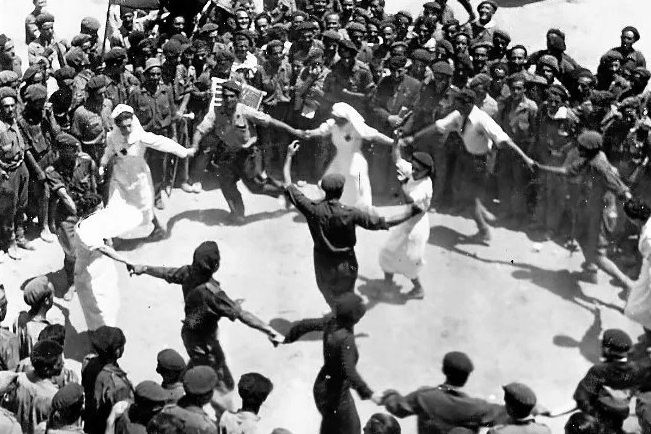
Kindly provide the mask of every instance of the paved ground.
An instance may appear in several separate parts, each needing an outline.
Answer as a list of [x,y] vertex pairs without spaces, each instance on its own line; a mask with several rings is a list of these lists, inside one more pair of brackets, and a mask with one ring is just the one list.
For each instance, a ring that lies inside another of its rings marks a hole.
[[[491,248],[463,244],[463,236],[475,232],[472,222],[463,218],[431,214],[432,232],[426,254],[428,264],[422,276],[427,295],[425,301],[408,301],[380,286],[381,272],[377,263],[377,253],[388,234],[359,231],[360,271],[359,290],[371,299],[369,312],[356,329],[361,356],[358,368],[374,389],[394,388],[406,393],[422,385],[434,385],[441,381],[440,361],[445,351],[464,350],[474,358],[476,370],[467,387],[478,396],[502,398],[500,385],[517,379],[534,387],[542,403],[555,410],[569,408],[574,385],[597,356],[599,332],[608,327],[622,327],[636,337],[641,329],[621,316],[618,292],[603,279],[600,285],[577,284],[571,273],[579,270],[580,258],[549,242],[537,247],[522,234],[497,228]],[[176,190],[161,217],[170,230],[170,238],[157,243],[128,245],[125,255],[133,260],[170,266],[188,263],[194,248],[204,239],[216,240],[222,248],[223,264],[218,278],[232,297],[244,299],[244,306],[283,331],[292,320],[320,315],[328,309],[316,289],[311,261],[311,240],[306,226],[294,212],[284,213],[275,200],[245,195],[249,223],[239,228],[220,225],[228,209],[219,190],[192,197]],[[246,371],[259,371],[271,377],[277,387],[262,410],[264,432],[281,425],[298,434],[315,432],[319,418],[311,397],[311,385],[321,363],[321,344],[316,338],[273,350],[265,337],[238,324],[224,323],[221,334],[228,360],[236,378]],[[612,2],[548,0],[500,10],[500,21],[507,24],[515,40],[533,47],[542,46],[545,29],[556,25],[568,32],[568,44],[579,61],[593,66],[604,49],[617,43],[618,31],[624,24],[636,24],[642,33],[641,48],[651,48],[651,26],[640,19],[651,7],[638,0]],[[155,353],[167,346],[182,350],[179,334],[182,306],[180,289],[149,277],[131,278],[122,270],[120,292],[122,304],[119,321],[127,336],[127,349],[121,364],[135,382],[154,378]],[[8,289],[10,304],[8,319],[24,308],[20,286],[30,276],[58,271],[63,260],[58,245],[44,245],[38,240],[38,250],[19,262],[0,265],[0,279]],[[50,0],[57,19],[57,31],[67,38],[75,34],[80,18],[85,15],[103,16],[103,2],[91,0]],[[0,0],[0,27],[10,35],[22,35],[22,18],[29,9],[29,1]],[[83,330],[83,321],[76,298],[72,303],[56,302],[69,317],[71,338],[66,350],[69,357],[78,357],[81,339],[75,334]],[[358,403],[362,420],[377,410],[368,402]],[[403,420],[403,433],[415,433],[415,420]],[[555,420],[548,423],[559,433],[563,422]],[[388,2],[388,10],[398,9],[398,3]],[[412,1],[410,9],[415,12],[419,6]],[[407,291],[408,281],[398,281]]]

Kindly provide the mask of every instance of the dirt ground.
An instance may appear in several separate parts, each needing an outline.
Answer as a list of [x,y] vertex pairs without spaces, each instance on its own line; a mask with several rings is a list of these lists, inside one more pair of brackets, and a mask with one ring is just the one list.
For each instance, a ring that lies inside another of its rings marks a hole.
[[[622,302],[603,274],[599,285],[577,283],[572,274],[580,269],[581,257],[548,242],[536,247],[524,234],[496,228],[491,248],[464,244],[463,238],[476,230],[471,220],[431,213],[431,238],[426,253],[427,265],[422,277],[426,294],[424,301],[405,301],[398,293],[380,286],[382,275],[377,259],[379,249],[389,234],[359,231],[358,255],[360,264],[359,291],[370,299],[369,311],[356,330],[361,355],[358,369],[374,390],[393,388],[406,393],[424,385],[436,385],[441,381],[440,360],[448,350],[467,351],[477,367],[467,386],[469,393],[498,400],[502,399],[501,386],[513,380],[528,383],[537,393],[540,402],[554,411],[572,408],[571,395],[578,380],[597,358],[600,331],[618,326],[636,337],[642,330],[621,315]],[[220,190],[190,196],[176,189],[160,216],[171,236],[157,243],[127,243],[123,254],[137,262],[173,266],[189,263],[193,249],[205,239],[219,242],[223,259],[218,278],[231,297],[244,299],[244,307],[270,322],[282,333],[293,320],[321,315],[328,310],[315,285],[311,257],[312,244],[306,224],[293,212],[285,213],[274,199],[243,194],[248,217],[244,227],[221,226],[228,210]],[[220,336],[234,377],[254,370],[271,377],[276,387],[261,411],[263,434],[275,427],[285,427],[297,434],[316,432],[320,420],[311,395],[312,384],[321,363],[321,344],[317,337],[274,349],[264,336],[244,326],[223,321]],[[578,0],[574,2],[548,0],[498,10],[498,20],[508,28],[515,41],[542,48],[547,27],[565,29],[570,53],[586,65],[595,66],[600,53],[617,44],[619,28],[634,23],[642,32],[641,49],[651,48],[651,26],[641,19],[651,8],[642,0]],[[155,353],[169,346],[183,352],[179,333],[182,315],[181,289],[149,277],[130,278],[121,267],[119,324],[127,336],[127,348],[121,364],[134,382],[155,378]],[[7,324],[24,307],[20,285],[34,275],[50,273],[59,280],[63,256],[58,246],[36,241],[38,249],[20,262],[0,264],[0,281],[6,286],[10,303]],[[49,0],[58,21],[55,28],[62,37],[73,37],[83,15],[104,16],[104,2],[93,0]],[[32,4],[28,1],[0,0],[0,27],[8,34],[22,40],[22,20]],[[77,299],[69,303],[57,298],[57,306],[69,319],[68,357],[79,358],[84,324]],[[362,421],[378,410],[372,403],[357,401]],[[401,421],[404,433],[415,433],[415,418]],[[561,432],[564,419],[543,420],[556,432]],[[389,12],[400,7],[391,0],[386,4]],[[403,279],[397,281],[405,292],[410,283]],[[416,14],[420,3],[410,2],[410,10]]]

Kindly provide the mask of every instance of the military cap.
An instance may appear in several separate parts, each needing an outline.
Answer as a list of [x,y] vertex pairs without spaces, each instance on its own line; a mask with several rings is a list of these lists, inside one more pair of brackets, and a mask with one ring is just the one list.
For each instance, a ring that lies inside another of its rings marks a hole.
[[584,68],[585,69],[581,69],[576,72],[576,79],[578,80],[582,78],[588,79],[595,83],[596,79],[596,78],[593,73],[589,70]]
[[53,15],[47,12],[43,12],[36,17],[36,24],[39,28],[48,23],[54,23],[55,19]]
[[493,48],[493,43],[489,41],[481,40],[480,40],[473,42],[470,46],[470,50],[473,51],[478,48],[486,48],[489,50]]
[[169,392],[162,388],[162,386],[153,381],[149,380],[145,380],[138,384],[135,389],[134,393],[137,400],[143,400],[155,403],[165,403],[169,398]]
[[488,4],[492,8],[494,12],[496,12],[498,8],[498,6],[496,2],[492,0],[483,0],[478,4],[477,9],[478,10],[483,6],[481,5]]
[[560,84],[556,83],[553,83],[548,87],[547,92],[551,94],[557,95],[563,99],[564,100],[568,100],[569,98],[569,93],[565,87]]
[[27,102],[33,102],[47,99],[47,91],[46,87],[40,84],[33,84],[28,86],[25,90],[23,98]]
[[366,29],[364,25],[358,22],[353,21],[346,26],[346,30],[347,32],[356,31],[364,33],[366,32]]
[[104,60],[108,63],[116,63],[122,61],[127,58],[127,53],[125,49],[121,47],[115,47],[108,51],[104,56]]
[[71,41],[71,46],[76,47],[81,47],[82,45],[91,41],[91,36],[87,34],[79,34],[75,36],[74,36],[72,40]]
[[81,26],[82,32],[87,33],[87,32],[94,33],[98,32],[100,27],[100,23],[96,18],[92,17],[84,17],[81,22]]
[[79,47],[73,47],[66,53],[64,57],[67,63],[73,65],[80,66],[84,65],[87,61],[86,56],[82,49]]
[[496,28],[493,33],[493,36],[499,36],[506,40],[506,41],[511,42],[512,39],[511,38],[510,34],[506,31],[502,29]]
[[63,132],[61,132],[55,136],[55,142],[61,147],[77,147],[81,144],[78,139],[70,134]]
[[105,325],[100,327],[91,333],[90,338],[93,349],[101,356],[112,355],[119,349],[126,344],[126,338],[120,328]]
[[273,48],[275,47],[279,47],[284,48],[284,46],[282,42],[279,40],[276,39],[272,40],[267,43],[266,50],[269,51]]
[[51,411],[64,411],[74,406],[82,403],[84,399],[84,389],[80,384],[74,383],[68,383],[56,392],[51,401]]
[[10,97],[17,101],[17,96],[16,92],[13,88],[4,86],[6,87],[0,87],[0,101],[6,98]]
[[223,91],[224,89],[229,90],[237,94],[238,95],[240,95],[242,91],[242,87],[240,83],[237,82],[232,80],[229,80],[221,84]]
[[299,23],[296,25],[295,29],[300,32],[304,31],[313,30],[318,30],[318,25],[312,21],[311,20],[307,20]]
[[215,373],[214,369],[208,366],[196,366],[185,372],[183,379],[183,384],[185,392],[190,395],[203,395],[212,391],[217,384],[218,380],[217,374]]
[[431,62],[432,58],[432,54],[427,50],[426,49],[418,48],[413,51],[410,56],[412,60],[416,60],[421,61],[425,63],[427,63]]
[[200,34],[208,34],[218,30],[219,26],[213,22],[209,22],[202,26],[200,30]]
[[[512,83],[520,82],[527,83],[527,77],[524,73],[520,72],[518,72],[512,74],[508,76],[506,80],[509,85],[514,84]],[[547,84],[546,80],[544,84]]]
[[423,4],[423,8],[426,10],[430,10],[440,12],[443,10],[443,6],[439,3],[434,1],[433,1]]
[[[632,345],[632,341],[627,333],[620,329],[608,329],[604,331],[602,339],[602,345],[615,351],[622,352],[628,352]],[[602,143],[602,135],[595,131],[586,131],[579,136],[578,140],[580,144],[588,149],[593,149],[600,148]],[[582,142],[588,142],[592,143],[598,141],[598,147],[597,145],[590,147]]]
[[627,26],[622,29],[622,33],[627,32],[629,31],[633,33],[635,41],[638,41],[640,38],[640,34],[638,30],[638,29],[633,26]]
[[413,18],[410,12],[403,10],[400,11],[395,14],[396,19],[397,18],[400,17],[403,17],[407,19],[410,24],[413,22]]
[[389,69],[391,70],[396,69],[403,68],[406,66],[408,58],[402,55],[392,55],[388,60],[386,64]]
[[157,360],[158,366],[169,371],[183,371],[186,367],[186,363],[181,355],[176,351],[172,349],[164,349],[157,354]]
[[480,73],[476,75],[470,80],[468,87],[472,88],[476,88],[474,87],[481,86],[486,87],[490,84],[492,80],[490,76],[484,73]]
[[433,73],[438,74],[439,74],[451,77],[454,73],[453,68],[447,61],[438,61],[433,64],[431,68]]
[[16,83],[19,79],[20,78],[16,72],[11,70],[3,70],[5,71],[0,71],[0,87],[3,86],[9,86]]
[[76,74],[75,69],[69,66],[65,66],[53,72],[53,78],[54,76],[55,80],[59,81],[67,79],[73,79]]
[[322,39],[330,39],[330,40],[339,42],[342,38],[341,34],[335,31],[331,30],[325,30],[322,34]]
[[325,175],[321,180],[321,187],[326,193],[339,191],[343,189],[345,182],[345,177],[338,173],[331,173]]
[[26,304],[30,306],[35,306],[48,296],[54,293],[54,288],[47,276],[43,275],[30,280],[26,285],[24,289],[24,295],[23,297]]
[[90,91],[95,91],[107,86],[107,77],[104,75],[99,75],[92,77],[88,82],[86,87]]
[[175,39],[171,39],[165,43],[162,48],[163,54],[167,57],[178,57],[181,53],[183,48],[181,42]]
[[144,72],[146,72],[151,69],[154,68],[161,68],[161,63],[159,59],[155,58],[150,58],[146,60],[145,65]]
[[[521,74],[525,81],[525,85],[530,87],[535,86],[548,87],[548,82],[546,78],[540,75],[536,74],[528,74],[526,75],[521,72],[516,74]],[[509,81],[510,76],[506,78],[509,84],[513,83],[515,78],[515,77],[511,78],[511,81]],[[522,79],[518,78],[515,81],[519,81]]]
[[554,56],[548,55],[544,55],[539,58],[539,59],[537,63],[540,67],[544,65],[549,67],[555,71],[557,74],[559,71],[559,66],[558,61]]
[[[451,371],[469,374],[474,370],[474,366],[471,360],[465,353],[457,351],[453,351],[445,354],[443,361],[443,372],[451,370]],[[472,100],[474,101],[474,96]]]
[[441,40],[436,43],[436,50],[443,49],[449,54],[453,54],[454,52],[454,48],[450,42],[450,41],[445,40]]
[[396,41],[392,43],[390,47],[392,49],[399,47],[407,48],[407,43],[404,41]]
[[521,383],[514,382],[503,386],[505,402],[515,404],[521,407],[523,411],[528,407],[530,412],[535,406],[537,401],[535,393],[527,386]]
[[340,48],[344,48],[352,51],[356,53],[358,53],[359,50],[357,46],[351,41],[347,39],[341,39],[339,42],[339,46]]

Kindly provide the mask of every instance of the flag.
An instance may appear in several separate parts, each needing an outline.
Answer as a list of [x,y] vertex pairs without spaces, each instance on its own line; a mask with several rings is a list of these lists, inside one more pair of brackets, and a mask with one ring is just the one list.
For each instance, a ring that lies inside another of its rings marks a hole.
[[124,6],[136,9],[159,9],[160,5],[160,0],[109,0],[109,4],[114,5]]

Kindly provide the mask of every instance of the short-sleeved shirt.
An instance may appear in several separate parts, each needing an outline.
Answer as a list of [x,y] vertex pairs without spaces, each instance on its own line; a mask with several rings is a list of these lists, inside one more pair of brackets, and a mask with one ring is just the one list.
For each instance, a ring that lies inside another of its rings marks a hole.
[[355,227],[359,226],[372,230],[388,229],[385,219],[376,215],[368,213],[356,208],[343,205],[337,200],[331,200],[313,201],[308,198],[294,185],[289,185],[286,190],[291,201],[306,218],[314,243],[314,249],[323,253],[336,254],[348,254],[352,252],[356,243]]
[[238,102],[233,113],[229,115],[221,108],[209,111],[197,128],[197,130],[204,136],[211,133],[218,137],[228,148],[239,149],[248,143],[256,134],[253,124],[268,125],[271,119],[269,115],[245,105]]
[[77,108],[74,113],[70,132],[76,137],[85,145],[100,145],[105,143],[106,139],[106,133],[112,128],[109,121],[112,104],[107,98],[101,114],[97,114],[82,105]]
[[176,115],[176,109],[173,91],[168,85],[160,84],[157,89],[153,94],[148,91],[146,87],[142,86],[134,90],[129,97],[128,102],[133,109],[144,130],[148,132],[160,133],[169,129]]
[[191,290],[185,299],[185,312],[184,329],[200,337],[213,338],[216,334],[219,321],[223,316],[233,321],[241,317],[242,312],[240,307],[236,302],[229,298],[226,294],[220,287],[219,282],[212,279],[211,280]]
[[182,406],[182,402],[178,402],[180,404],[170,405],[163,408],[162,413],[163,413],[172,415],[184,422],[185,432],[191,434],[217,434],[218,432],[217,426],[200,407],[192,406]]
[[[54,164],[46,168],[45,172],[46,176],[46,181],[52,192],[55,193],[60,189],[65,189],[68,194],[75,202],[88,192],[96,193],[96,164],[88,154],[82,152],[78,154],[75,164],[73,168],[66,167],[60,160],[55,161]],[[59,223],[67,218],[71,216],[71,214],[63,203],[59,202],[56,211],[56,222]]]
[[259,421],[260,421],[260,417],[252,412],[244,411],[239,411],[235,413],[227,411],[222,414],[219,423],[220,434],[256,434]]
[[568,162],[567,167],[568,175],[572,177],[582,176],[584,181],[582,185],[584,192],[581,196],[581,203],[589,207],[592,205],[601,207],[603,195],[606,191],[613,191],[617,196],[622,197],[629,191],[629,187],[623,182],[617,170],[608,160],[604,153],[601,150],[597,155],[590,159],[582,158],[573,159]]
[[114,107],[118,104],[126,104],[128,100],[129,94],[133,88],[140,87],[140,81],[132,74],[128,71],[121,74],[119,80],[115,81],[111,78],[107,76],[106,96],[112,103]]
[[459,133],[463,140],[464,146],[469,153],[476,155],[483,155],[489,152],[493,148],[494,144],[510,140],[509,137],[504,131],[489,115],[475,106],[474,105],[465,122],[460,112],[456,110],[436,122],[438,129],[445,134],[455,132]]
[[24,156],[25,144],[16,121],[11,124],[0,121],[0,169],[6,170],[15,170],[22,163]]

